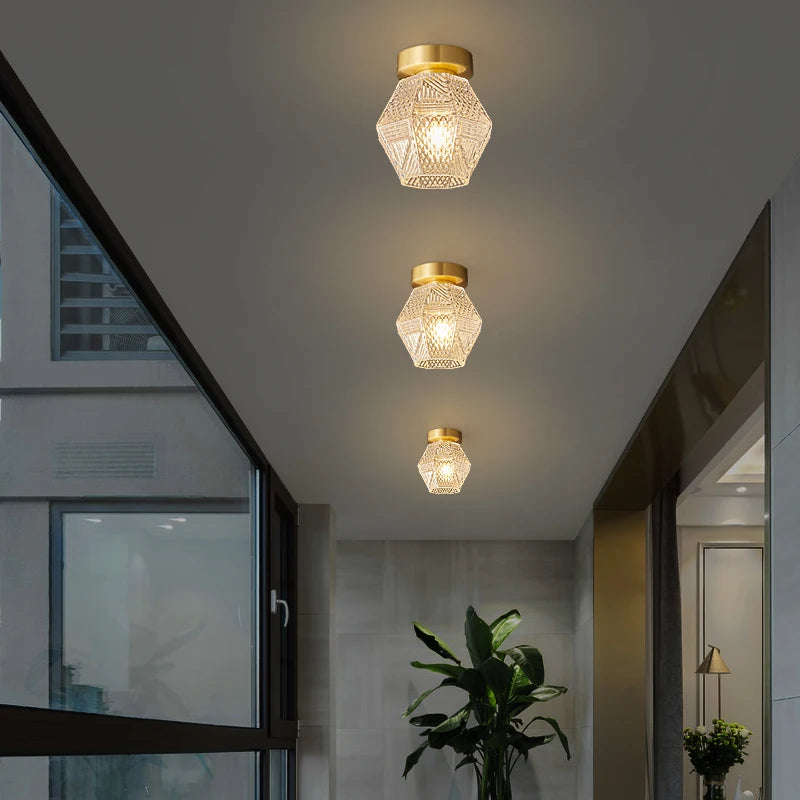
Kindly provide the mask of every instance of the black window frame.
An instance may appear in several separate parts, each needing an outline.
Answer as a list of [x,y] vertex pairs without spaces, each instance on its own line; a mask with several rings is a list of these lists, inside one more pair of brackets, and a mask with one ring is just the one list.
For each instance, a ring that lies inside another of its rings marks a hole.
[[[291,520],[291,545],[287,552],[290,586],[284,588],[295,613],[297,505],[268,462],[266,456],[165,303],[149,277],[31,98],[4,55],[0,52],[0,103],[11,125],[80,220],[92,234],[113,267],[152,319],[179,362],[184,366],[250,460],[255,471],[258,526],[258,592],[259,622],[258,639],[260,674],[256,728],[126,717],[4,704],[0,704],[0,757],[238,752],[255,752],[258,756],[257,799],[267,800],[269,789],[269,750],[287,750],[289,765],[289,800],[294,800],[297,727],[296,720],[284,720],[273,714],[274,696],[272,685],[280,667],[280,655],[274,646],[279,617],[270,613],[269,595],[275,573],[269,557],[275,532],[274,510],[280,507]],[[296,613],[292,614],[291,652],[285,664],[293,673],[290,685],[296,688]],[[296,708],[296,697],[291,697],[288,708]]]

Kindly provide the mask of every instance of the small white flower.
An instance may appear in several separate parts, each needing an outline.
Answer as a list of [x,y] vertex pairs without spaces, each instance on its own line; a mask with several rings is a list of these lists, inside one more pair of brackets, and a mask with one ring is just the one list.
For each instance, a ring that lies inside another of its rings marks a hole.
[[696,731],[701,734],[706,734],[707,732],[706,726],[702,725],[698,726],[697,725]]

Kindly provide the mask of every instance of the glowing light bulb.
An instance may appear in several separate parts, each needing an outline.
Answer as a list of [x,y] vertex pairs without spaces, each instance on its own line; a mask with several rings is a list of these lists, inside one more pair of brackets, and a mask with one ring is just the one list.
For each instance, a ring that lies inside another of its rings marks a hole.
[[455,469],[454,464],[450,461],[443,462],[438,462],[438,468],[440,477],[446,480],[450,480],[455,473]]
[[450,315],[446,317],[436,317],[431,327],[432,334],[430,345],[435,348],[452,347],[452,341],[455,331],[455,325],[454,321]]
[[431,117],[424,122],[420,121],[419,126],[421,136],[424,142],[423,148],[435,162],[451,158],[455,139],[455,128],[454,121],[444,117]]

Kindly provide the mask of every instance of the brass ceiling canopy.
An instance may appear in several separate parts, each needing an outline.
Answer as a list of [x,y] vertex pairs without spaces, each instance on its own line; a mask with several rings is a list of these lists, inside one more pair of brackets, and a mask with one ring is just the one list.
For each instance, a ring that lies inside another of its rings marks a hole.
[[473,76],[473,61],[471,52],[459,46],[444,44],[422,44],[406,48],[398,53],[397,62],[397,77],[401,79],[413,76],[425,71],[446,72],[468,79]]
[[417,266],[412,269],[412,278],[411,283],[413,287],[419,287],[431,282],[442,282],[451,283],[458,286],[466,287],[468,283],[468,271],[464,266],[450,262],[428,262]]
[[430,430],[427,435],[427,440],[429,444],[441,441],[446,441],[458,443],[462,443],[462,433],[460,430],[452,428],[441,427]]

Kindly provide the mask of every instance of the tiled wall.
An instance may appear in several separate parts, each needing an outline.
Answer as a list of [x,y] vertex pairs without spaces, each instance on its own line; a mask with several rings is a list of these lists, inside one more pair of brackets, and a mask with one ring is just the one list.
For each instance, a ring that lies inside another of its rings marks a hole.
[[298,743],[298,798],[312,800],[332,800],[335,795],[336,756],[335,715],[333,692],[334,670],[333,643],[333,617],[335,606],[333,584],[335,553],[332,510],[328,505],[304,505],[300,507],[298,598],[298,712],[300,722],[300,737]]
[[772,730],[773,780],[772,800],[795,797],[800,780],[800,761],[797,757],[797,742],[800,735],[800,165],[796,167],[772,201],[771,388],[772,505],[771,510],[772,612],[772,676],[773,722]]
[[577,744],[576,761],[576,800],[590,800],[593,796],[593,693],[594,597],[593,593],[594,559],[593,519],[590,514],[575,543],[574,610],[575,614],[574,675],[574,720]]
[[[544,654],[548,682],[575,687],[574,660],[575,625],[574,542],[457,542],[339,541],[336,549],[336,673],[335,688],[337,735],[336,787],[338,800],[473,800],[473,777],[466,768],[452,774],[453,759],[445,752],[428,751],[406,782],[401,778],[405,757],[418,745],[418,736],[401,716],[410,700],[435,683],[434,675],[411,669],[409,660],[435,658],[414,636],[410,621],[419,620],[463,654],[463,618],[470,603],[488,620],[516,606],[524,621],[511,641],[538,646]],[[573,800],[576,796],[576,759],[568,763],[558,744],[554,743],[532,752],[529,765],[521,766],[515,793],[530,800]],[[542,708],[561,722],[577,755],[583,739],[574,728],[574,704],[585,695],[573,691]],[[455,710],[462,693],[445,688],[424,705],[427,711]]]

